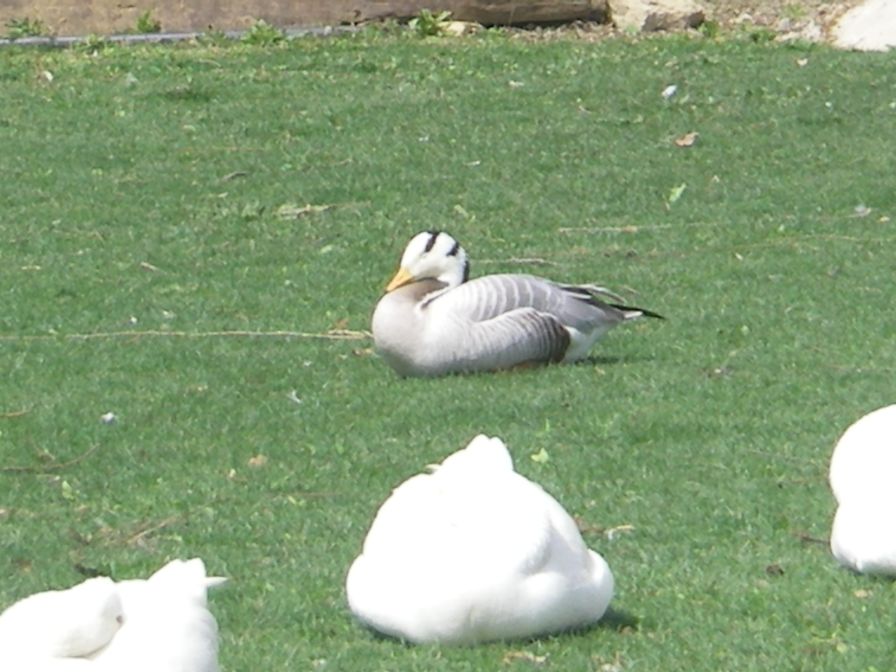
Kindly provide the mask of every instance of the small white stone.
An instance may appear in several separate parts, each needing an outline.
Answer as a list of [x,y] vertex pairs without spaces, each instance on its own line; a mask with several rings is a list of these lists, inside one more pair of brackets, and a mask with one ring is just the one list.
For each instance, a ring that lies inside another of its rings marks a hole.
[[671,84],[664,88],[661,94],[664,100],[668,100],[677,93],[677,85]]
[[114,424],[117,420],[116,414],[110,411],[105,413],[100,417],[101,421],[105,424]]

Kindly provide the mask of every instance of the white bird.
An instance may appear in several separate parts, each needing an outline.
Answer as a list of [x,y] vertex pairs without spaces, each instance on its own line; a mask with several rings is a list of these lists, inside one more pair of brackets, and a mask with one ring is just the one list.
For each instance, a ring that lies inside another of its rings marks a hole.
[[833,522],[830,542],[832,553],[842,565],[861,573],[896,575],[896,476],[896,404],[873,411],[852,424],[839,439],[831,458],[829,480],[838,506]]
[[34,594],[15,603],[0,614],[0,670],[11,672],[41,672],[53,670],[85,670],[93,668],[85,657],[96,652],[110,641],[120,629],[123,622],[123,609],[115,583],[109,578],[100,577],[87,580],[69,589],[48,591]]
[[378,511],[359,555],[347,573],[346,590],[350,608],[359,620],[382,633],[416,643],[436,642],[466,644],[547,634],[594,623],[603,616],[613,595],[614,578],[604,558],[587,548],[573,519],[549,493],[514,471],[512,460],[502,440],[479,435],[465,448],[449,456],[432,473],[413,476],[397,487]]
[[217,624],[207,606],[207,589],[224,583],[226,579],[219,577],[208,577],[202,560],[195,558],[188,561],[174,560],[163,567],[146,580],[121,581],[117,585],[125,616],[125,624],[106,647],[91,657],[105,669],[154,672],[217,672],[218,634]]
[[207,608],[207,588],[222,584],[226,579],[206,576],[205,566],[199,558],[187,561],[173,560],[146,580],[129,580],[116,583],[105,577],[90,579],[68,590],[39,593],[17,602],[0,615],[0,670],[10,672],[217,672],[218,635],[216,621]]
[[657,313],[616,303],[622,299],[605,288],[592,285],[563,285],[529,274],[496,274],[469,280],[469,262],[465,251],[453,237],[444,232],[426,231],[413,237],[402,254],[400,269],[388,285],[373,314],[372,329],[376,348],[385,361],[402,376],[436,376],[450,373],[498,370],[531,363],[572,362],[585,358],[596,340],[617,324],[643,316],[662,318]]

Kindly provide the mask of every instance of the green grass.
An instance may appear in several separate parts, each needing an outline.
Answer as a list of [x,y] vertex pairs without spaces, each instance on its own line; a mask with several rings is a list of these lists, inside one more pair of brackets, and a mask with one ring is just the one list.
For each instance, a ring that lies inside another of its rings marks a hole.
[[[285,43],[101,49],[91,53],[12,49],[0,52],[0,168],[0,357],[5,375],[0,402],[0,604],[47,587],[75,584],[89,568],[121,578],[147,574],[171,557],[199,556],[233,583],[213,595],[225,670],[445,670],[528,669],[524,660],[501,663],[509,650],[546,656],[545,670],[885,670],[892,659],[892,586],[838,569],[824,545],[801,542],[800,534],[826,539],[832,507],[825,475],[832,442],[856,416],[893,400],[893,310],[895,57],[739,40],[680,39],[526,42],[490,32],[469,40],[428,40],[366,32],[356,36]],[[350,619],[342,582],[376,508],[395,484],[463,445],[479,431],[504,437],[522,473],[541,483],[589,526],[585,540],[605,556],[617,576],[616,619],[583,633],[474,648],[411,647],[373,636]],[[212,332],[363,330],[408,237],[429,226],[449,229],[471,253],[474,273],[526,270],[566,281],[599,281],[669,318],[618,328],[579,366],[433,380],[400,380],[367,350],[371,343],[296,337],[217,335]],[[694,147],[676,148],[673,139],[698,131]],[[610,540],[595,528],[633,526]],[[659,94],[671,83],[679,89],[667,102]],[[284,216],[307,205],[330,207]],[[544,447],[546,464],[529,458]]]

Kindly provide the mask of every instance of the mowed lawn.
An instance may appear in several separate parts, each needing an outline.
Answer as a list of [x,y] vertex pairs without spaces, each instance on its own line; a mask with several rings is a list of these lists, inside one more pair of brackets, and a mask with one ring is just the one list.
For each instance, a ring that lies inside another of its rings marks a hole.
[[[357,35],[260,47],[214,44],[62,51],[5,49],[0,62],[0,606],[34,591],[75,584],[93,571],[123,578],[147,575],[173,557],[202,556],[211,572],[232,578],[211,600],[222,632],[221,661],[225,672],[300,670],[541,670],[648,671],[887,670],[893,664],[893,583],[852,575],[838,567],[826,547],[833,502],[826,481],[827,460],[839,432],[864,412],[893,401],[896,360],[893,286],[896,269],[896,55],[840,53],[818,46],[674,37],[634,41],[527,40],[492,33],[456,41],[367,30]],[[462,446],[479,431],[505,438],[521,473],[542,484],[580,521],[586,541],[609,561],[618,589],[608,621],[584,632],[473,648],[415,647],[375,636],[352,620],[342,584],[377,507],[397,483]],[[596,346],[593,358],[579,365],[430,380],[401,380],[372,353],[368,318],[409,237],[425,228],[446,229],[460,239],[473,260],[473,273],[530,272],[568,282],[598,282],[667,317],[619,327]]]

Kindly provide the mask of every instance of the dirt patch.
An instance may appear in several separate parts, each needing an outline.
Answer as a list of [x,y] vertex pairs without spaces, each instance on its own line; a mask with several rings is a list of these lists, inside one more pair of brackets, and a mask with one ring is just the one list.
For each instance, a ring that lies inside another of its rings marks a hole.
[[[79,35],[135,32],[141,16],[147,13],[167,32],[245,29],[258,19],[280,26],[315,26],[344,24],[390,16],[413,15],[420,3],[413,0],[269,0],[250,0],[240,3],[222,3],[217,0],[157,0],[153,2],[137,0],[7,0],[0,4],[0,23],[8,27],[25,19],[37,19],[51,35]],[[705,0],[702,4],[707,19],[724,29],[741,27],[767,29],[783,36],[813,40],[826,39],[837,18],[862,0]],[[581,6],[584,17],[594,3],[586,0],[563,0],[522,2],[504,1],[483,4],[491,6]],[[588,31],[593,35],[612,33],[611,28],[605,27]]]
[[724,28],[733,28],[752,25],[767,28],[778,34],[789,37],[803,37],[807,39],[819,39],[827,36],[835,23],[846,11],[861,3],[861,0],[839,0],[833,2],[829,0],[707,0],[704,4],[708,18],[717,22]]
[[[704,12],[706,21],[705,30],[717,30],[723,33],[735,33],[743,31],[760,37],[764,34],[782,40],[831,41],[833,29],[841,16],[864,0],[840,0],[833,2],[826,0],[705,0],[701,6]],[[604,39],[620,32],[610,24],[601,24],[574,22],[569,25],[531,31],[517,31],[517,36],[523,39],[548,39],[574,32],[578,38],[591,41]]]

